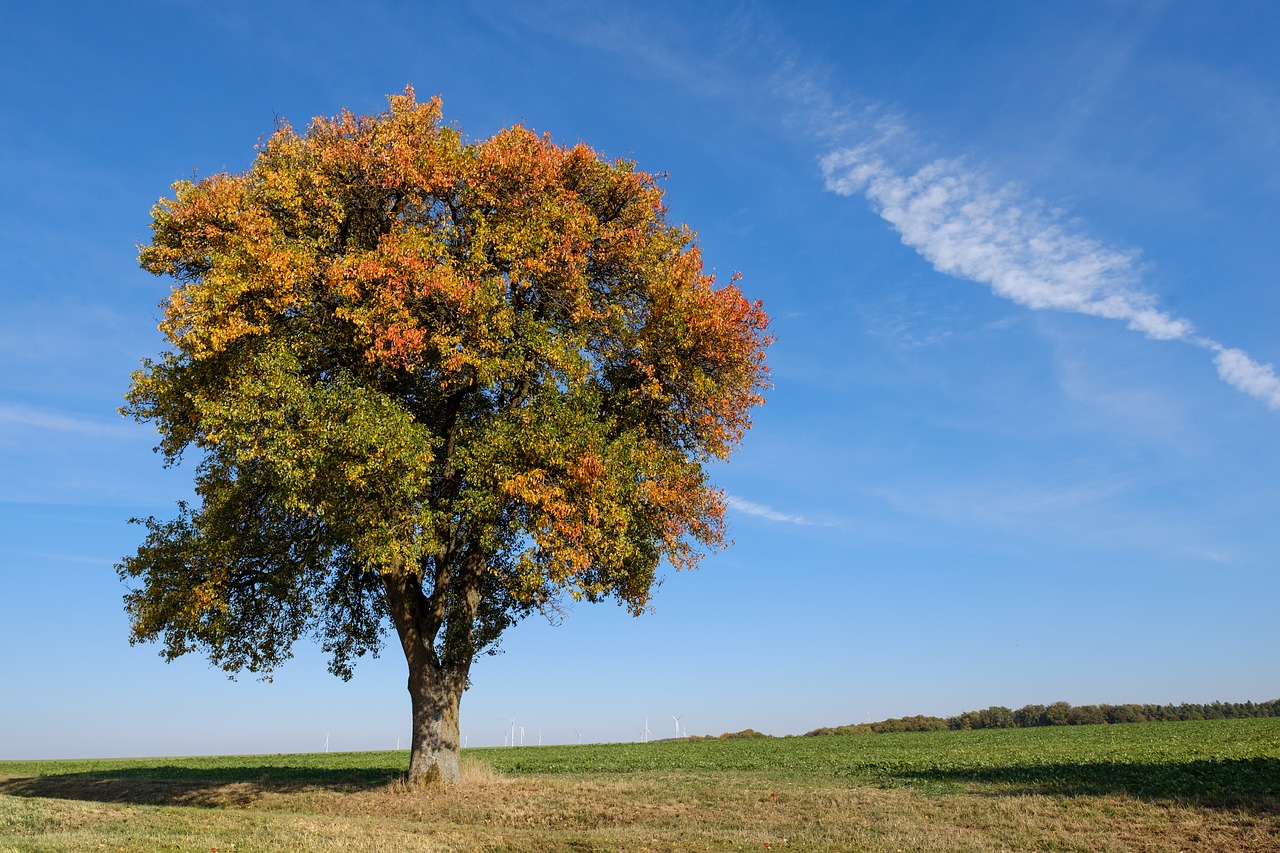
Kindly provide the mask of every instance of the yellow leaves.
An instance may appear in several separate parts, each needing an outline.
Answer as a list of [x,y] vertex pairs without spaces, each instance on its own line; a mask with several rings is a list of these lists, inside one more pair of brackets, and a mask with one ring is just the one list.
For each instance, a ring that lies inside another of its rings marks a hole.
[[165,312],[160,327],[173,344],[199,359],[218,353],[238,339],[268,330],[272,318],[295,307],[301,299],[300,289],[315,268],[311,257],[279,239],[270,216],[246,201],[247,185],[245,178],[218,175],[195,184],[184,182],[175,183],[176,198],[159,203],[154,212],[152,245],[142,248],[139,261],[152,272],[172,274],[180,282],[164,304]]
[[677,568],[692,568],[701,556],[685,541],[689,537],[713,547],[722,543],[724,505],[717,492],[707,487],[701,467],[676,450],[628,436],[613,439],[564,411],[530,414],[540,426],[538,433],[518,433],[511,437],[516,443],[498,451],[505,464],[497,486],[503,500],[520,518],[520,529],[529,544],[520,559],[539,567],[545,582],[588,599],[614,593],[635,611],[644,608],[658,560],[664,558]]
[[320,170],[339,175],[358,172],[369,185],[391,190],[410,189],[426,193],[438,192],[454,184],[458,178],[455,161],[459,155],[460,145],[456,131],[441,127],[442,103],[438,97],[419,104],[412,87],[406,87],[403,94],[389,96],[389,112],[377,117],[357,117],[347,110],[332,118],[319,117],[313,120],[307,138]]
[[319,519],[370,567],[415,566],[445,546],[500,551],[501,566],[515,567],[510,592],[528,602],[563,588],[591,598],[614,593],[634,608],[643,606],[659,560],[689,567],[699,556],[690,543],[721,544],[724,503],[707,484],[700,464],[735,447],[766,384],[767,315],[735,285],[715,286],[690,229],[667,222],[658,179],[626,161],[607,161],[583,143],[567,148],[518,125],[471,145],[443,123],[439,98],[420,104],[409,87],[381,115],[317,117],[301,135],[283,122],[261,147],[249,172],[181,183],[153,211],[153,241],[139,255],[145,269],[177,279],[161,325],[174,349],[166,364],[135,378],[131,412],[161,421],[168,453],[194,442],[231,469],[260,471],[274,507]]
[[225,593],[226,576],[224,571],[216,578],[206,580],[191,589],[184,601],[184,618],[194,623],[206,618],[212,613],[225,608],[227,603]]

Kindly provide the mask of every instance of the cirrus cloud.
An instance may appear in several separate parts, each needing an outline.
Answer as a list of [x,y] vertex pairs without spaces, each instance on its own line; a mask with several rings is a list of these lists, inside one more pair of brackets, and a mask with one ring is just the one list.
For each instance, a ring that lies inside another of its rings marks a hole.
[[1116,320],[1151,339],[1184,342],[1213,352],[1218,375],[1224,382],[1275,409],[1280,409],[1280,379],[1272,365],[1259,363],[1243,352],[1197,334],[1192,322],[1159,309],[1155,296],[1142,289],[1138,254],[1112,248],[1075,230],[1041,201],[1027,196],[1011,186],[993,188],[980,173],[958,160],[937,159],[909,174],[880,156],[887,140],[883,133],[861,145],[834,150],[821,159],[826,189],[843,196],[865,195],[879,215],[897,231],[902,241],[944,274],[988,285],[995,294],[1034,310],[1057,310]]

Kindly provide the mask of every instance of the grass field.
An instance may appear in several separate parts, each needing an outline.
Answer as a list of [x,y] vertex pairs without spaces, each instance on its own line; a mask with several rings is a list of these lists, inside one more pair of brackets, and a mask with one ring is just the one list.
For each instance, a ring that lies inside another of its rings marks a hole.
[[1067,851],[1280,851],[1280,719],[1200,722],[777,739],[478,749],[464,751],[464,782],[445,790],[408,788],[401,780],[409,759],[405,752],[0,763],[0,851],[606,851],[794,850],[941,851],[1042,850]]

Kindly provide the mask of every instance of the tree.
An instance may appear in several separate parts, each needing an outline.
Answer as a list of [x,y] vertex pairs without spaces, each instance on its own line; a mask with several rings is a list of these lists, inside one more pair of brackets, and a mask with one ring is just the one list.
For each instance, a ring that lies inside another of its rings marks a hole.
[[1045,725],[1044,716],[1046,710],[1045,706],[1037,704],[1030,704],[1021,708],[1015,712],[1015,722],[1018,727],[1036,727]]
[[1071,705],[1067,702],[1063,701],[1058,701],[1048,706],[1045,710],[1042,717],[1042,725],[1049,726],[1064,726],[1069,724],[1070,718]]
[[1105,715],[1097,705],[1083,705],[1081,706],[1072,706],[1067,713],[1068,725],[1090,725],[1103,724],[1107,722]]
[[167,465],[194,450],[196,506],[180,505],[173,520],[145,519],[146,541],[120,564],[133,641],[161,641],[166,660],[197,650],[228,671],[270,674],[304,634],[320,639],[336,675],[350,679],[355,658],[377,650],[390,624],[408,662],[412,715],[412,777],[452,779],[458,774],[458,707],[475,656],[495,649],[503,630],[524,616],[567,601],[614,598],[636,615],[646,609],[660,564],[691,568],[706,548],[723,547],[725,504],[703,467],[735,450],[767,385],[768,319],[761,305],[704,271],[694,232],[669,222],[657,179],[626,161],[606,161],[584,144],[565,148],[518,125],[474,144],[441,122],[440,99],[419,103],[410,87],[377,116],[316,118],[304,134],[281,122],[246,172],[178,182],[153,210],[152,240],[139,251],[142,268],[175,279],[160,325],[170,348],[134,373],[122,413],[156,425]]

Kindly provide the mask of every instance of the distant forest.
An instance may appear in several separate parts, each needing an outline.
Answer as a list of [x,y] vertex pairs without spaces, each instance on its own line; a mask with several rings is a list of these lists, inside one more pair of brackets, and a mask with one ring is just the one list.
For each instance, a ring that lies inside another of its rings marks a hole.
[[1050,705],[1028,705],[1015,711],[999,705],[946,718],[920,715],[873,722],[821,728],[809,732],[804,736],[816,736],[863,733],[884,733],[1106,724],[1273,717],[1280,717],[1280,699],[1263,702],[1158,705],[1154,704],[1094,705],[1073,706],[1066,702],[1057,702]]

